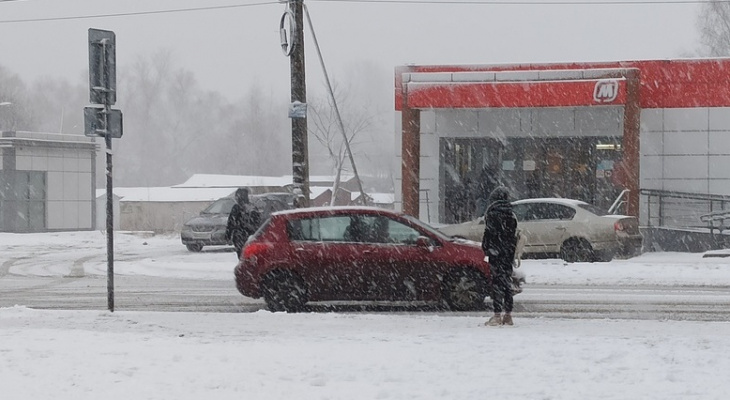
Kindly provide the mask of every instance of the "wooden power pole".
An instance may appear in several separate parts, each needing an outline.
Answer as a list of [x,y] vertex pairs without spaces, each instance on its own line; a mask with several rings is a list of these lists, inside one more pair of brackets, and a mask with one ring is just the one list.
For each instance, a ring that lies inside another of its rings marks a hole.
[[303,206],[308,207],[310,198],[309,191],[308,139],[306,107],[305,56],[304,52],[303,5],[303,0],[290,0],[289,6],[294,20],[291,35],[292,45],[290,57],[291,81],[291,99],[292,107],[300,106],[304,109],[304,114],[290,113],[292,124],[292,166],[294,187],[300,190],[303,197]]

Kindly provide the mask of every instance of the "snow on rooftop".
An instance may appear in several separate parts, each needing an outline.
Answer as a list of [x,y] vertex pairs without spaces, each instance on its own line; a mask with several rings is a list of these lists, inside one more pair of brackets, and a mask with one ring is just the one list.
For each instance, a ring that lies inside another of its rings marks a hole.
[[[211,202],[223,197],[230,195],[235,191],[236,187],[210,188],[191,188],[169,187],[120,187],[113,189],[114,194],[120,197],[120,202],[138,202],[142,201],[151,202]],[[97,189],[97,198],[106,194],[106,189]]]
[[[310,175],[309,178],[310,185],[317,185],[322,184],[332,186],[335,179],[335,175]],[[354,178],[354,175],[345,174],[343,173],[340,178],[340,182],[346,182]],[[284,177],[291,180],[293,179],[291,175],[285,175]]]
[[[366,193],[368,197],[372,200],[373,203],[378,204],[391,204],[395,202],[395,198],[394,193]],[[361,196],[361,192],[352,192],[351,196],[351,200],[354,201]]]
[[330,187],[318,186],[310,186],[310,197],[313,199],[319,196],[328,191],[332,192]]
[[193,174],[186,182],[172,187],[177,188],[182,188],[186,187],[195,188],[203,188],[224,187],[228,188],[249,187],[284,187],[293,183],[291,177],[285,176],[276,177],[272,176],[230,175],[199,174]]

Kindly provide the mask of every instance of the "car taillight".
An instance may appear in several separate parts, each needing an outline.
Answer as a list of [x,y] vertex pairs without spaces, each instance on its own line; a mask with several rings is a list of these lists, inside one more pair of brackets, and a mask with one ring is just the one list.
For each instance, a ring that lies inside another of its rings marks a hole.
[[614,224],[614,230],[617,231],[623,231],[625,228],[621,221],[616,221]]
[[258,242],[253,242],[246,245],[243,250],[243,259],[249,259],[254,258],[268,249],[270,247],[267,244]]

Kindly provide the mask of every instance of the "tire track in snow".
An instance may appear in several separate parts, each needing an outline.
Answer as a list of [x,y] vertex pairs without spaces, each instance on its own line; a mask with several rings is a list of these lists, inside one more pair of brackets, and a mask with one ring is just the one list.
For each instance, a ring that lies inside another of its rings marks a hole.
[[8,276],[10,268],[18,261],[31,258],[32,257],[26,256],[24,257],[18,257],[12,258],[4,262],[0,265],[0,277]]

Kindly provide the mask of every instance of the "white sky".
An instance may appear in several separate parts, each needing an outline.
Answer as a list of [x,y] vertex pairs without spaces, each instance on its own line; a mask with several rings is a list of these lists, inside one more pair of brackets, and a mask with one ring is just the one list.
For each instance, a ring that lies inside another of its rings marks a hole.
[[[696,51],[698,47],[696,25],[698,4],[587,5],[427,4],[325,2],[311,0],[307,3],[329,72],[338,80],[350,79],[377,70],[382,73],[372,84],[380,90],[393,92],[393,67],[406,63],[434,64],[595,61],[665,58],[676,58]],[[204,11],[101,18],[9,23],[14,20],[52,18],[217,6],[222,5],[264,3],[268,0],[154,0],[14,0],[0,3],[0,64],[29,80],[48,75],[64,77],[77,82],[87,82],[87,31],[90,27],[116,31],[118,70],[130,64],[140,55],[148,55],[160,49],[172,49],[178,67],[193,71],[202,87],[220,92],[232,99],[242,95],[255,83],[289,98],[289,63],[280,50],[278,27],[284,4],[272,4]],[[322,75],[309,30],[306,34],[308,88],[310,92],[323,89]]]
[[[217,313],[104,311],[106,296],[99,292],[99,311],[32,310],[21,305],[0,309],[0,378],[4,399],[125,399],[366,399],[613,399],[726,399],[730,388],[726,375],[730,368],[730,322],[697,322],[642,320],[527,318],[515,313],[515,327],[485,327],[486,313],[269,313]],[[543,289],[561,285],[615,285],[630,284],[726,287],[730,284],[730,259],[702,258],[702,254],[672,253],[649,253],[633,259],[606,263],[577,263],[566,265],[558,260],[524,260],[522,266],[529,283],[515,301],[528,297],[539,300],[540,294],[532,292],[530,284],[540,284]],[[34,234],[0,234],[0,264],[9,265],[8,275],[2,278],[4,289],[11,289],[18,275],[60,277],[70,274],[76,260],[84,258],[84,273],[103,279],[106,268],[106,239],[99,231]],[[138,237],[119,233],[115,236],[116,274],[232,280],[230,290],[235,293],[232,270],[235,257],[229,252],[189,253],[176,236]],[[726,290],[694,299],[708,306],[728,303]],[[666,297],[652,300],[661,304],[672,300]],[[241,296],[241,303],[255,301]]]

